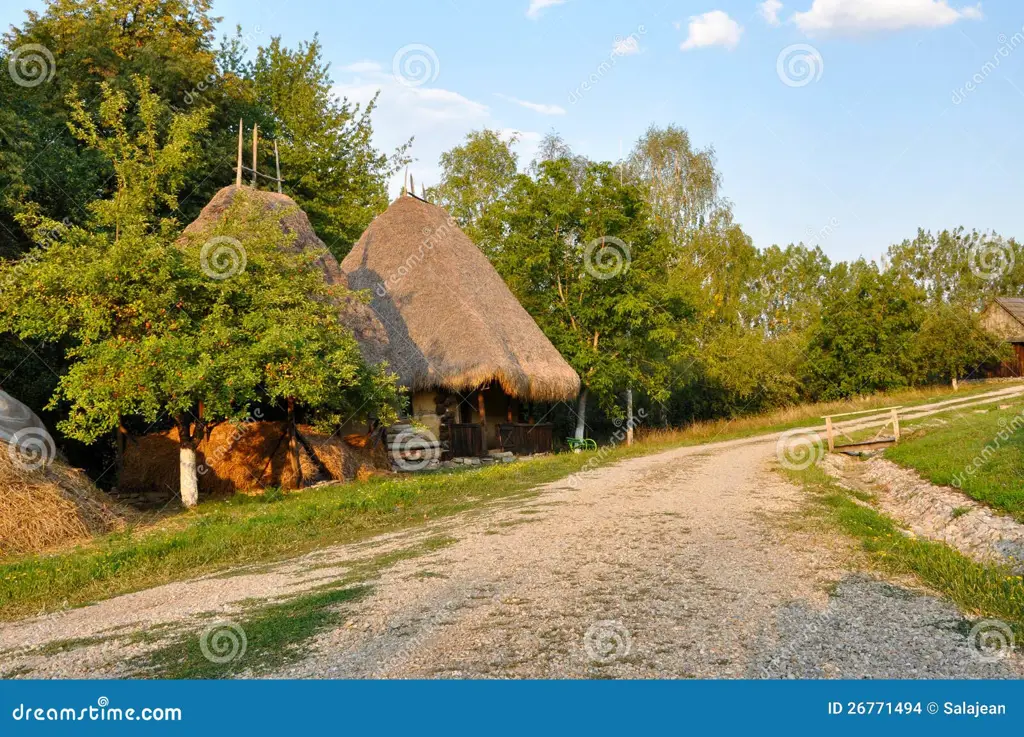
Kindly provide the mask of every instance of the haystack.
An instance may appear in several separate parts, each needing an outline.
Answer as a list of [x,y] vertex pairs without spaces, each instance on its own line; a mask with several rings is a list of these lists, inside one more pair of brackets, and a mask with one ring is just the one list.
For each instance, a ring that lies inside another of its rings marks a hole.
[[[346,287],[346,280],[339,267],[338,262],[315,232],[307,216],[293,199],[283,194],[242,186],[241,192],[270,211],[282,211],[281,226],[285,233],[296,235],[291,247],[299,251],[312,250],[324,254],[314,263],[323,273],[326,282],[333,286]],[[340,299],[339,318],[353,333],[367,362],[374,364],[381,362],[384,358],[383,346],[387,339],[386,331],[371,308],[351,294]],[[241,189],[232,184],[219,190],[203,209],[198,217],[184,229],[182,238],[201,236],[221,221]]]
[[[260,492],[272,486],[288,489],[296,487],[296,478],[292,469],[287,440],[288,423],[263,421],[237,424],[223,423],[215,426],[200,441],[196,450],[200,491],[204,496],[236,493]],[[177,429],[130,439],[126,449],[124,468],[119,481],[118,496],[146,506],[164,503],[177,496],[179,477]],[[300,446],[300,463],[305,481],[363,479],[389,467],[383,447],[353,447],[340,438],[317,433],[313,427],[301,425],[297,428],[304,442]]]
[[580,379],[508,288],[486,257],[443,209],[406,193],[375,219],[340,265],[351,290],[369,290],[373,296],[371,305],[387,331],[387,342],[380,349],[404,385],[415,391],[437,389],[466,393],[496,381],[509,397],[536,402],[571,400],[579,393]]
[[29,471],[11,460],[6,443],[0,443],[0,555],[22,554],[42,551],[87,540],[91,537],[123,528],[131,513],[95,487],[85,473],[67,466],[59,457],[47,466]]

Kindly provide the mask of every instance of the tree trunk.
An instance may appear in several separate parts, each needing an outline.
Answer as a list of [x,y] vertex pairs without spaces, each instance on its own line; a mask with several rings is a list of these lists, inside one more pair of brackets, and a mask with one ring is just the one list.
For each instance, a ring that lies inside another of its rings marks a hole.
[[295,488],[300,490],[303,486],[303,481],[299,450],[298,435],[297,431],[295,411],[295,399],[290,397],[287,401],[289,432],[289,449],[292,469],[295,480]]
[[180,480],[179,485],[182,504],[187,508],[194,508],[198,502],[198,483],[196,454],[189,421],[180,416],[177,421],[179,436],[179,470]]
[[585,386],[581,390],[578,400],[577,419],[574,437],[578,440],[584,439],[586,426],[585,422],[588,390]]
[[631,446],[633,443],[633,437],[634,433],[633,428],[633,393],[631,388],[626,389],[626,407],[627,413],[626,436],[626,442],[627,446]]
[[958,380],[955,374],[952,377],[952,387],[953,391],[957,391],[958,389]]

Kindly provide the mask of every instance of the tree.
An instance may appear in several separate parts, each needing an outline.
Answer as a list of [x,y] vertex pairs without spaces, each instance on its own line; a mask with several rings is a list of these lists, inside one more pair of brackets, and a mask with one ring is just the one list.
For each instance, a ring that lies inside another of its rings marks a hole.
[[468,133],[464,143],[441,154],[439,162],[442,174],[441,183],[427,190],[428,198],[443,207],[454,217],[461,228],[480,246],[497,245],[493,242],[495,234],[493,226],[489,228],[482,221],[507,194],[517,175],[518,159],[512,148],[518,138],[502,139],[498,132],[487,129]]
[[686,130],[673,124],[661,129],[652,125],[637,142],[626,163],[629,174],[644,187],[656,224],[677,242],[681,242],[687,234],[701,227],[710,220],[712,212],[721,206],[719,199],[720,176],[715,167],[715,156],[713,148],[695,149]]
[[1008,357],[1009,347],[998,338],[984,330],[979,323],[979,316],[963,306],[941,302],[929,306],[915,338],[913,354],[917,368],[916,380],[923,384],[949,382],[956,388],[959,381],[984,364],[997,364]]
[[335,96],[328,65],[323,62],[319,40],[301,44],[294,50],[284,47],[279,37],[274,37],[267,46],[259,49],[251,70],[250,82],[260,117],[260,124],[268,135],[278,141],[285,189],[307,213],[315,229],[339,260],[345,256],[374,217],[385,209],[388,203],[387,182],[408,160],[406,143],[389,157],[373,147],[371,117],[375,108],[376,97],[364,108]]
[[504,240],[494,262],[507,283],[556,347],[580,375],[584,383],[578,402],[576,437],[583,437],[588,397],[592,392],[605,408],[611,408],[622,391],[635,386],[657,399],[665,398],[672,358],[684,343],[679,339],[693,308],[670,289],[664,268],[668,241],[651,223],[643,194],[633,183],[622,182],[618,170],[610,163],[588,163],[579,182],[575,162],[565,157],[539,163],[536,177],[519,174],[511,188],[502,213]]
[[[123,417],[134,415],[151,424],[169,416],[179,434],[181,498],[186,507],[197,503],[196,444],[200,431],[218,421],[243,419],[254,402],[293,397],[328,412],[367,411],[389,417],[396,398],[393,376],[363,367],[354,339],[337,321],[337,301],[348,296],[327,285],[312,261],[324,255],[290,248],[279,219],[288,213],[268,211],[253,199],[240,194],[221,222],[198,238],[180,239],[176,219],[157,215],[161,205],[175,209],[174,191],[197,158],[195,139],[207,121],[204,110],[170,116],[142,78],[136,78],[137,104],[131,106],[126,94],[105,84],[97,117],[92,116],[81,101],[71,100],[74,135],[109,159],[117,180],[113,197],[92,203],[89,225],[64,227],[50,245],[0,269],[0,278],[11,286],[0,309],[0,328],[28,337],[67,341],[69,366],[50,404],[67,403],[69,413],[59,428],[70,436],[90,443],[119,425]],[[233,257],[244,266],[227,278],[211,270],[210,261]]]

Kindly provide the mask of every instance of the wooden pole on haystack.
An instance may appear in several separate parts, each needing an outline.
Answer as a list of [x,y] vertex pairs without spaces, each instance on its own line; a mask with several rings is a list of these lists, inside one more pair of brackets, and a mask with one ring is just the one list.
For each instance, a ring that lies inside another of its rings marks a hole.
[[277,184],[278,193],[283,193],[282,188],[281,172],[280,167],[278,149],[278,145],[276,139],[274,141],[274,149]]
[[243,136],[244,124],[243,119],[240,118],[239,124],[238,143],[238,149],[236,173],[236,187],[241,187],[242,183],[243,150]]
[[253,188],[257,188],[257,163],[258,141],[258,124],[254,124],[252,150],[252,184]]

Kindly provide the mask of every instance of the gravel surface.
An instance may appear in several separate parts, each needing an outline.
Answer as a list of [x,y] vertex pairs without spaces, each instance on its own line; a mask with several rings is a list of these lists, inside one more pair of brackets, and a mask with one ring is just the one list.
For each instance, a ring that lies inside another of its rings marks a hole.
[[372,594],[345,607],[345,624],[314,637],[303,660],[270,676],[295,677],[673,678],[678,677],[998,677],[1022,673],[1018,657],[985,663],[967,641],[973,624],[939,598],[851,573],[857,559],[847,540],[804,523],[802,491],[775,472],[777,434],[756,439],[677,449],[627,461],[542,487],[534,498],[503,502],[418,529],[353,545],[332,547],[297,559],[159,587],[58,614],[0,625],[0,673],[22,677],[131,676],[125,663],[159,644],[159,636],[186,629],[199,632],[215,617],[236,617],[246,605],[290,596],[339,579],[383,554],[416,546],[439,534],[454,538],[454,544],[402,560],[374,574]]
[[947,543],[976,560],[1007,564],[1018,573],[1024,573],[1024,526],[1008,514],[1001,514],[956,489],[932,484],[917,473],[878,456],[862,461],[842,455],[829,455],[822,464],[826,471],[846,486],[872,494],[878,507],[887,514],[906,523],[913,534]]

